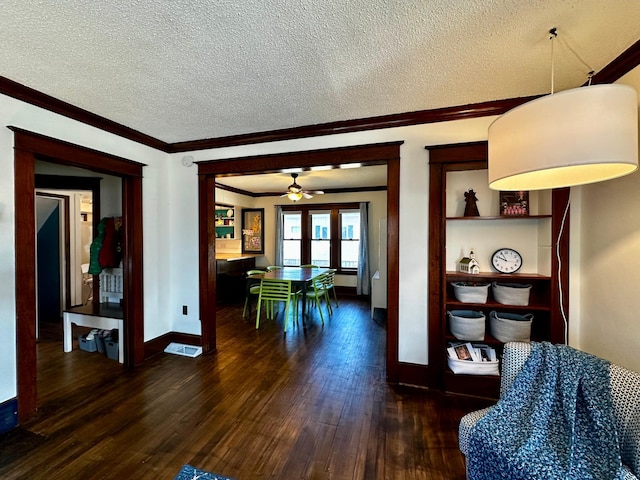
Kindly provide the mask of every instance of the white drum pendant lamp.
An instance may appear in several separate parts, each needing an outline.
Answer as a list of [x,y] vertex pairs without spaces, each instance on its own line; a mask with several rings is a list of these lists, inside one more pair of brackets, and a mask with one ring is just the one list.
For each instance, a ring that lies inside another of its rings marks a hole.
[[[488,155],[489,185],[491,189],[508,191],[537,190],[582,185],[616,178],[634,172],[638,167],[638,104],[637,93],[632,87],[618,84],[590,85],[594,71],[589,71],[589,86],[554,93],[554,41],[558,35],[557,29],[552,27],[549,31],[551,43],[551,94],[524,104],[505,113],[491,124],[488,131]],[[572,48],[567,44],[578,60],[591,70]]]
[[488,135],[489,187],[496,190],[536,190],[581,185],[615,178],[634,172],[638,167],[638,103],[636,90],[629,86],[616,84],[605,84],[572,89],[539,98],[508,111],[490,125]]

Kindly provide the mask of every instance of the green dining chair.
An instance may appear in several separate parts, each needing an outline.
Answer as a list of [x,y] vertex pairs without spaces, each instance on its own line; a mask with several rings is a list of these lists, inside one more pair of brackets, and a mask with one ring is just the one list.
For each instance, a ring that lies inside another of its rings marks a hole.
[[335,286],[335,279],[336,269],[330,269],[326,275],[325,280],[325,286],[328,295],[332,290],[335,302],[335,306],[338,307],[339,305],[336,291]]
[[250,270],[246,272],[246,293],[244,306],[242,314],[243,319],[245,316],[247,311],[247,307],[249,307],[249,316],[251,316],[251,298],[253,297],[257,298],[259,294],[260,290],[259,280],[255,277],[264,275],[266,271],[260,270]]
[[313,264],[304,264],[306,265],[301,265],[301,268],[318,268],[318,266]]
[[274,307],[279,302],[285,303],[284,324],[284,332],[286,332],[289,314],[290,304],[293,300],[294,304],[294,320],[297,320],[297,313],[298,293],[292,290],[292,283],[290,280],[278,279],[268,279],[262,278],[260,284],[260,289],[258,299],[258,306],[256,318],[256,329],[258,329],[260,324],[260,317],[263,304],[266,311],[266,315],[268,319],[274,318]]
[[325,278],[326,274],[321,274],[312,280],[311,288],[307,289],[306,293],[307,303],[307,312],[309,311],[310,303],[314,303],[315,306],[319,311],[322,323],[324,326],[324,318],[321,306],[321,301],[324,297],[329,316],[332,312],[327,291],[325,287]]
[[267,271],[271,271],[280,269],[283,267],[279,266],[273,265],[272,266],[268,266],[266,267]]

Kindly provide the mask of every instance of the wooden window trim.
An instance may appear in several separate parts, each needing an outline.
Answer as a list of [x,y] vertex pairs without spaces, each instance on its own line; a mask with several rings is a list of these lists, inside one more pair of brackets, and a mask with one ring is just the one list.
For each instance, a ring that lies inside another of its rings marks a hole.
[[287,205],[281,206],[283,212],[300,212],[302,229],[301,234],[301,264],[309,264],[312,262],[311,257],[311,244],[312,236],[311,211],[326,211],[330,212],[330,227],[331,231],[330,242],[330,264],[331,268],[335,268],[340,275],[357,275],[357,269],[342,269],[340,265],[341,251],[341,226],[340,211],[345,210],[360,210],[360,204],[354,202],[344,203],[310,204],[300,205]]

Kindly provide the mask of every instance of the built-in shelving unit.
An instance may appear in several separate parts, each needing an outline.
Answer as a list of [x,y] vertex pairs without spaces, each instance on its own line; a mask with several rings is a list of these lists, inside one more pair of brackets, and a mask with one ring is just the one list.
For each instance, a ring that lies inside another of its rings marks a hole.
[[215,224],[216,238],[221,238],[236,239],[235,211],[235,207],[231,206],[219,204],[215,206]]
[[[530,340],[560,343],[564,341],[568,300],[568,272],[566,267],[559,270],[558,252],[564,265],[568,256],[568,229],[562,229],[563,221],[568,222],[568,188],[542,192],[530,192],[530,216],[499,216],[499,193],[489,190],[487,179],[487,142],[428,147],[430,168],[429,241],[429,383],[448,392],[498,398],[500,377],[492,376],[454,374],[447,366],[446,349],[449,342],[460,341],[451,334],[448,323],[447,311],[460,309],[482,311],[487,319],[484,343],[495,347],[500,358],[504,344],[491,336],[489,326],[489,315],[491,311],[534,314]],[[462,303],[455,298],[452,281],[524,283],[532,285],[529,304],[525,306],[504,305],[495,301],[490,293],[486,303]],[[502,274],[491,270],[490,255],[502,246],[517,249],[523,256],[523,266],[518,273]],[[457,272],[457,263],[472,247],[480,266],[481,274],[475,275]],[[480,216],[472,217],[462,216],[464,209],[464,194],[471,187],[477,193]],[[561,301],[565,308],[563,317]]]

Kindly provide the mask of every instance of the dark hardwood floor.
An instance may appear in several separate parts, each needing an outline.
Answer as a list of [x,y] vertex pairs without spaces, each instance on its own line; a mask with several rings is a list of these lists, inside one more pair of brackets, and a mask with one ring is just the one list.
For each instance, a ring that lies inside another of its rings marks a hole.
[[218,317],[218,353],[193,359],[161,353],[133,371],[102,355],[77,350],[64,355],[60,339],[38,343],[39,417],[0,437],[0,479],[173,479],[184,463],[239,479],[464,479],[464,463],[457,446],[457,425],[462,414],[487,405],[488,401],[445,395],[439,392],[388,385],[384,377],[385,327],[369,318],[369,306],[360,300],[344,298],[323,327],[317,314],[282,333],[282,312],[275,321],[264,321],[256,332],[254,322],[241,319],[242,306],[220,306]]

